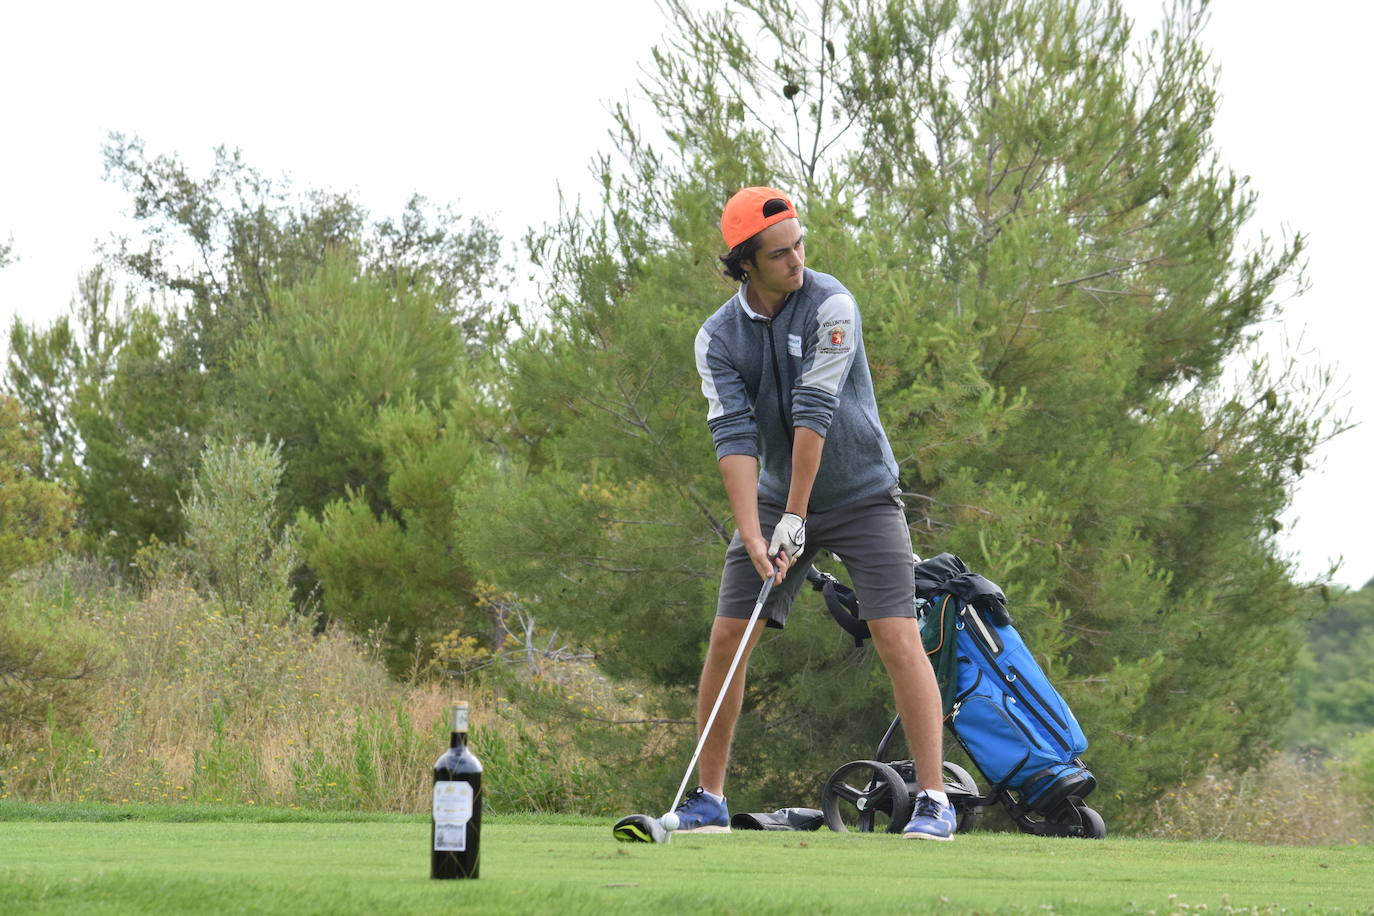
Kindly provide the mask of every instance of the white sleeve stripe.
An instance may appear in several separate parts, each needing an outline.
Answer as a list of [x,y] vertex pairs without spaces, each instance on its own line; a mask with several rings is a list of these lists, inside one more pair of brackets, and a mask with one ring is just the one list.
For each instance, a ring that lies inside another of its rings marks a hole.
[[724,407],[719,398],[713,376],[708,364],[707,355],[711,340],[710,336],[703,327],[697,335],[695,343],[695,352],[697,368],[701,379],[702,391],[708,402],[708,421],[716,418],[724,414]]
[[[818,330],[815,348],[810,365],[797,382],[797,386],[814,388],[836,396],[850,364],[854,350],[853,335],[856,306],[852,298],[842,292],[831,296],[820,305],[817,315]],[[841,344],[832,346],[831,335],[836,329],[843,335]]]

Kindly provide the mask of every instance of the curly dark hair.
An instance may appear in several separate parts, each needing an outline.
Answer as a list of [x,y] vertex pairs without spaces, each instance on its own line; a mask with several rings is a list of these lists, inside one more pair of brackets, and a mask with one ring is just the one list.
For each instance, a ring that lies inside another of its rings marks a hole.
[[[718,258],[722,263],[724,276],[736,282],[744,282],[748,274],[742,267],[744,262],[753,260],[760,247],[759,235],[755,234],[734,247],[725,255]],[[781,199],[771,199],[764,204],[762,212],[765,217],[771,216],[789,209],[787,202]]]
[[760,240],[756,234],[733,248],[725,255],[720,257],[723,266],[722,273],[728,278],[736,282],[744,282],[748,274],[742,266],[745,261],[752,261],[760,247]]

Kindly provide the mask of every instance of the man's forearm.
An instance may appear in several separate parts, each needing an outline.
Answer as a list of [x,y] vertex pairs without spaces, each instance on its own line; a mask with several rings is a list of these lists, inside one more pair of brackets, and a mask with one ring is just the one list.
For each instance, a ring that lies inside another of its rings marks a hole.
[[758,461],[753,456],[736,454],[720,458],[719,467],[735,521],[736,527],[742,539],[758,538],[762,536],[758,513],[757,493],[758,479]]
[[791,478],[786,510],[804,518],[808,514],[809,499],[818,470],[825,441],[824,437],[810,428],[798,426],[794,430]]

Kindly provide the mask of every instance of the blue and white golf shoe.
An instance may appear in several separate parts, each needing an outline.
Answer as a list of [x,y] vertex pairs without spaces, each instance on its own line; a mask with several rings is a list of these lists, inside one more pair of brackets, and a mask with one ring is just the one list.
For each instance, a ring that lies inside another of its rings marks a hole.
[[921,792],[915,799],[915,809],[912,817],[904,829],[903,837],[907,839],[927,839],[947,841],[952,839],[956,828],[956,818],[953,806],[949,804],[943,804]]
[[707,796],[703,788],[699,786],[687,794],[676,810],[680,822],[676,833],[730,833],[730,815],[723,799],[718,802]]

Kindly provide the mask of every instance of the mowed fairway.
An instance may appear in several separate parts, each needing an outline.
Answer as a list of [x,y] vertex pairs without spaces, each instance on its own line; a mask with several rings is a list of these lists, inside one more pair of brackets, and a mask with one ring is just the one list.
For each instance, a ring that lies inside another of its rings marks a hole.
[[476,882],[431,882],[427,875],[427,820],[303,822],[0,821],[0,911],[25,913],[238,912],[313,913],[435,913],[449,906],[476,913],[885,913],[1105,913],[1244,912],[1374,912],[1374,854],[1366,847],[1311,848],[1133,840],[1044,840],[1021,835],[972,833],[949,843],[904,841],[889,835],[738,833],[728,836],[682,836],[667,846],[617,845],[607,820],[495,818],[484,831],[482,877]]

